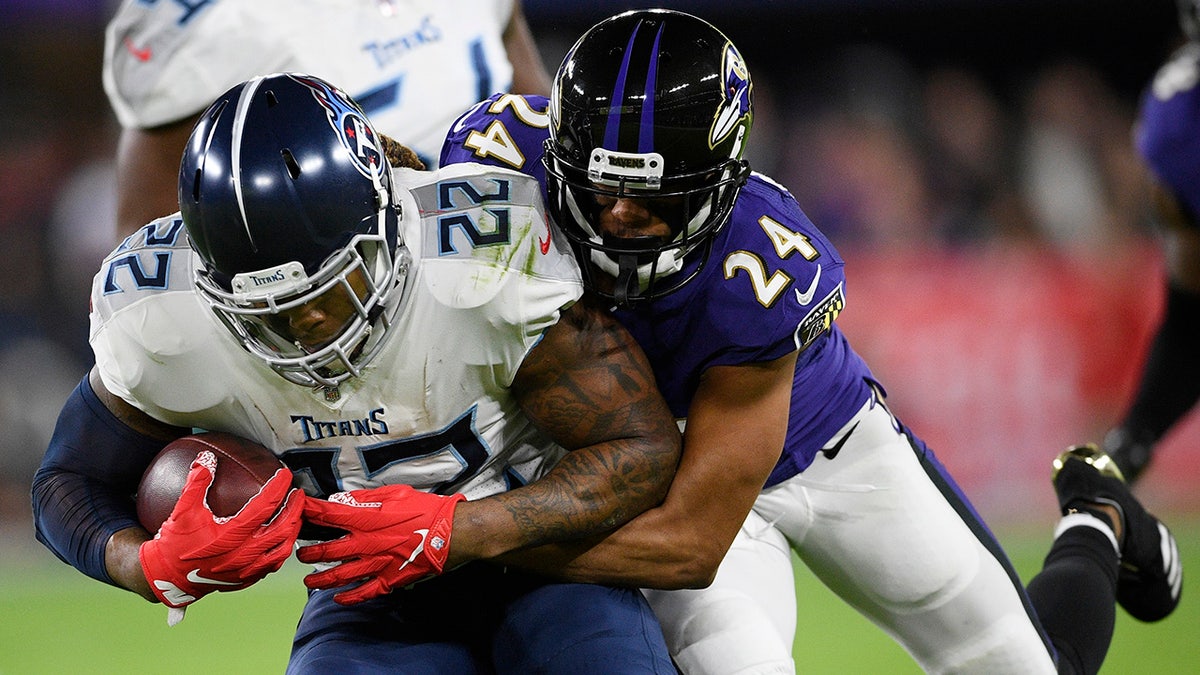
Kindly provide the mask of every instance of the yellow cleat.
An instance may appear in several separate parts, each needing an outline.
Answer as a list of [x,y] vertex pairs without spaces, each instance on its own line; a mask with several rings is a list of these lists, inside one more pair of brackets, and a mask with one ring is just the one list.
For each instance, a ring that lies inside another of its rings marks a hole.
[[1128,483],[1114,460],[1094,443],[1085,444],[1070,446],[1056,457],[1053,461],[1052,481],[1056,480],[1068,459],[1077,459],[1086,463],[1103,475]]

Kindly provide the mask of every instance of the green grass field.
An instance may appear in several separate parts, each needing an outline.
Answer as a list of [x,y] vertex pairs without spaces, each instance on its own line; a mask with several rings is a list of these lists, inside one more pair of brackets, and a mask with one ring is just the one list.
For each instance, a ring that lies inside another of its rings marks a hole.
[[[66,673],[237,673],[258,674],[284,671],[292,631],[305,596],[300,580],[305,568],[293,559],[282,571],[244,592],[211,595],[189,610],[187,620],[172,629],[166,626],[164,609],[83,577],[39,549],[15,555],[10,538],[0,562],[0,675]],[[797,669],[803,673],[920,673],[905,653],[879,631],[843,605],[803,569],[798,573],[797,594],[801,606],[796,645]],[[1103,674],[1200,672],[1200,641],[1195,638],[1200,622],[1200,592],[1189,586],[1178,612],[1158,624],[1141,624],[1119,611],[1115,638]],[[1000,536],[1025,579],[1036,572],[1049,541],[1049,532],[1000,531]],[[1192,579],[1200,567],[1200,516],[1185,520],[1168,518],[1184,551],[1185,579]]]

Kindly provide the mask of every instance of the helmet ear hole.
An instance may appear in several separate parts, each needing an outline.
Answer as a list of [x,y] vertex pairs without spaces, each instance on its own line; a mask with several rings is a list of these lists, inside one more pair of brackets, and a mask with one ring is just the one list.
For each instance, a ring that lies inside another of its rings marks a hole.
[[194,173],[191,193],[193,202],[199,203],[200,197],[201,171],[198,167]]
[[301,168],[290,149],[285,148],[281,150],[281,155],[284,163],[291,178],[294,180],[298,179],[301,173]]

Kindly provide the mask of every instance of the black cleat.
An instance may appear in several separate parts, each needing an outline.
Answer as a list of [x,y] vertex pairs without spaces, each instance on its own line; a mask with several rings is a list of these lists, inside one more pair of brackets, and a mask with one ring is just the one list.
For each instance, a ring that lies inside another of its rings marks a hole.
[[1118,578],[1117,601],[1130,615],[1144,622],[1158,621],[1169,615],[1179,604],[1182,585],[1182,564],[1174,537],[1164,525],[1145,510],[1132,494],[1120,469],[1112,459],[1093,444],[1071,446],[1054,460],[1052,480],[1064,515],[1072,510],[1098,513],[1089,504],[1103,503],[1115,507],[1120,514],[1122,527],[1121,547],[1121,566]]

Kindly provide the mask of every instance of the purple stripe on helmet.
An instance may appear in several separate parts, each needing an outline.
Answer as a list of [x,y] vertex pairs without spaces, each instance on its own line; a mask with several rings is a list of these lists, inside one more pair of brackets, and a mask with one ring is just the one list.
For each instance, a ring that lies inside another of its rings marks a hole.
[[654,151],[654,110],[659,46],[665,23],[660,24],[653,44],[648,72],[645,84],[643,105],[640,123],[638,152],[646,153]]
[[625,83],[633,50],[633,45],[641,22],[635,25],[625,50],[610,102],[609,115],[606,125],[604,140],[604,148],[611,150],[616,150],[619,132],[620,116],[624,95]]

